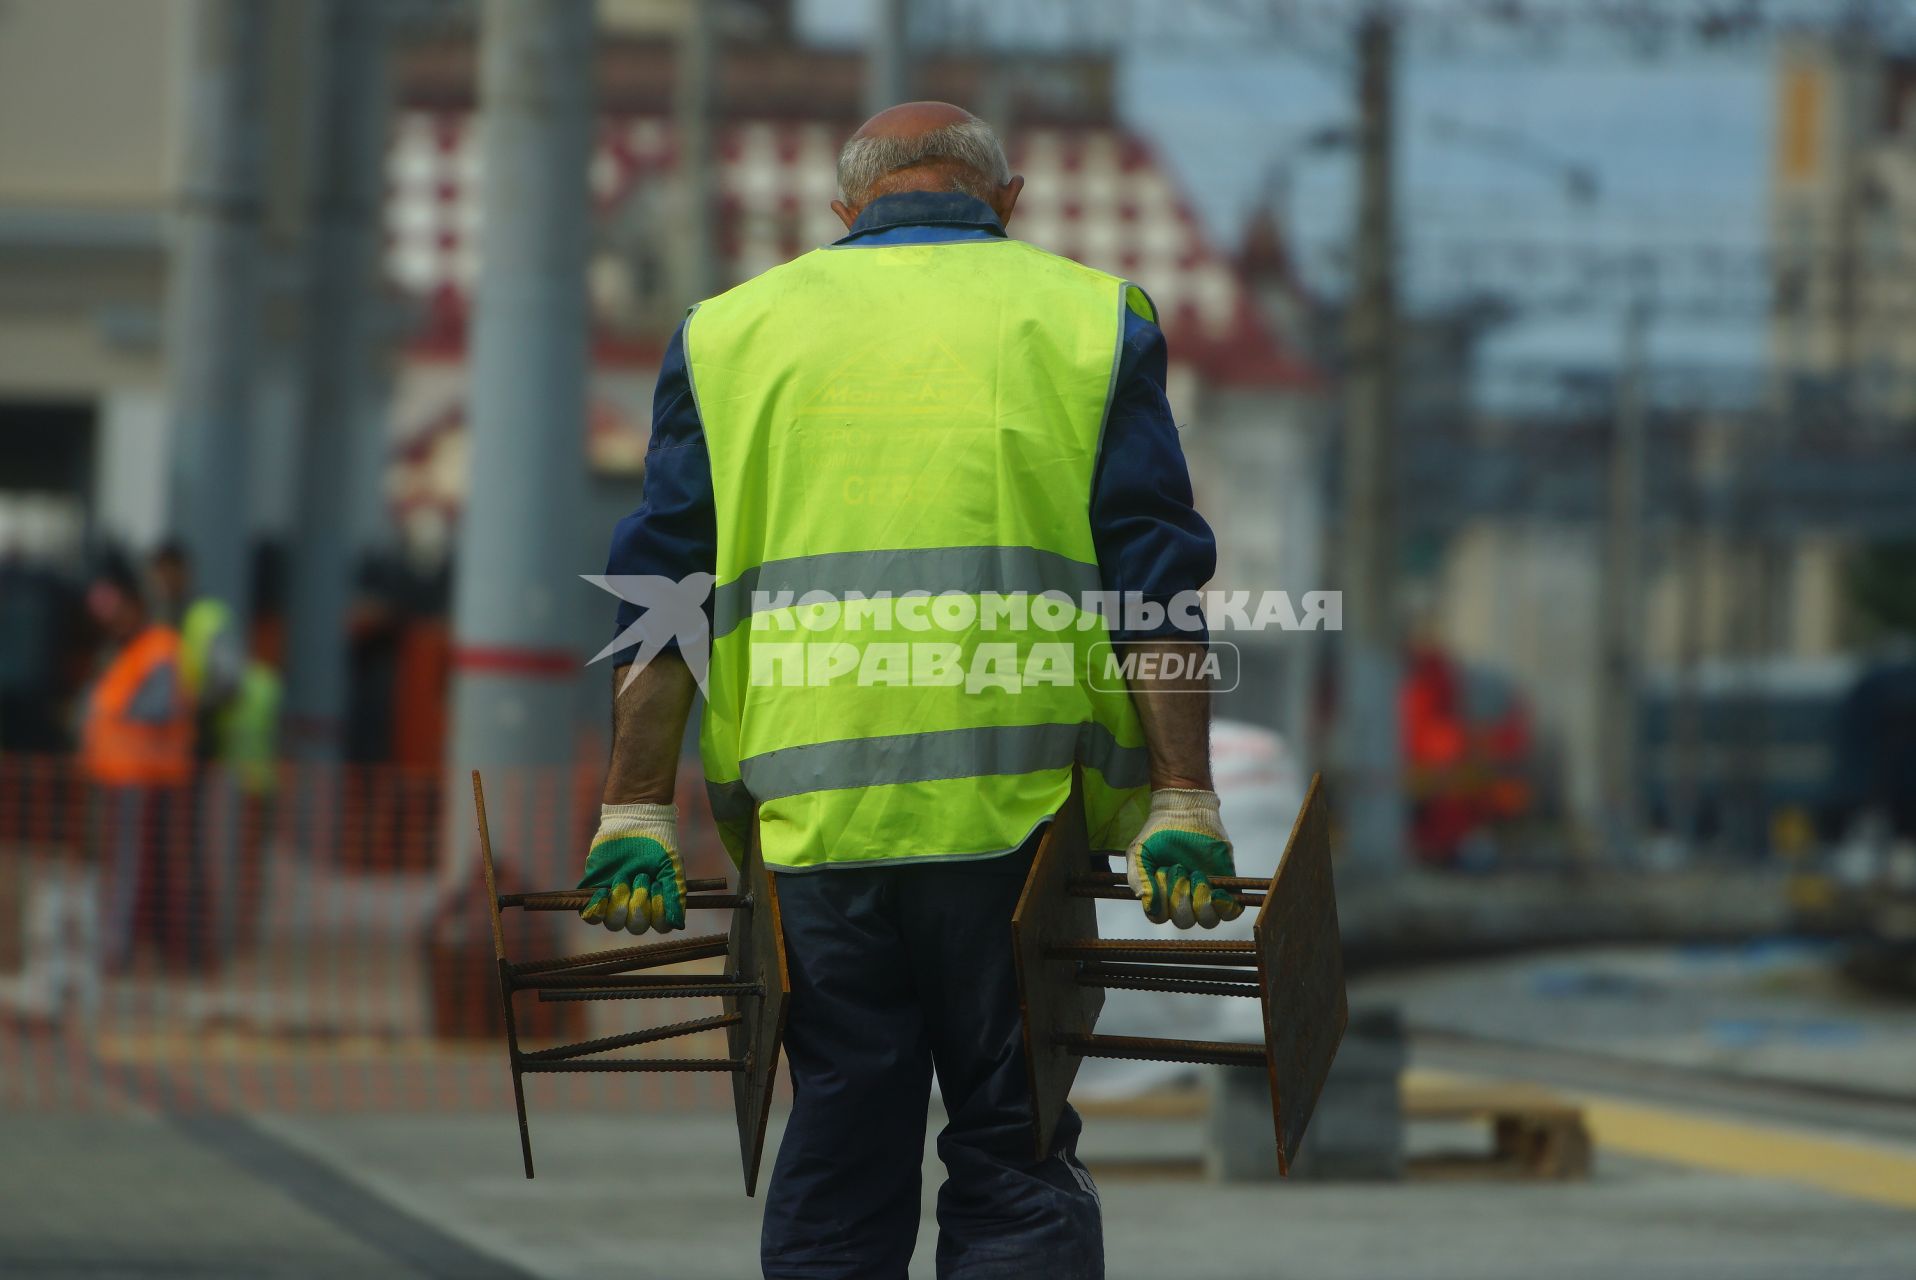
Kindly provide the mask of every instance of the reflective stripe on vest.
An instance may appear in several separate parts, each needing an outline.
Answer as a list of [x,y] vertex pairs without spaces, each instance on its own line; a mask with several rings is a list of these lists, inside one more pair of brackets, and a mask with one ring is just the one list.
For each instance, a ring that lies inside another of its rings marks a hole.
[[1119,280],[1012,240],[819,249],[701,305],[687,321],[686,352],[711,463],[718,523],[712,659],[701,746],[714,812],[736,857],[754,810],[767,864],[784,868],[989,856],[1015,848],[1065,801],[1074,764],[1085,770],[1087,817],[1097,847],[1123,848],[1145,813],[1146,756],[1128,692],[1094,689],[1084,676],[1109,627],[1078,602],[1101,587],[1089,517],[1093,474],[1128,305],[1149,314],[1141,293]]

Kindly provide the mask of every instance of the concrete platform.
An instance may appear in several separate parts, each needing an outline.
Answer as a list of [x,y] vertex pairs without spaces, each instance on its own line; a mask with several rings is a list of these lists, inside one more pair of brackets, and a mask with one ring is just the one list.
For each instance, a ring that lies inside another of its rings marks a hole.
[[[223,1276],[672,1277],[676,1280],[735,1280],[756,1275],[758,1204],[742,1197],[729,1118],[686,1114],[539,1115],[534,1134],[544,1173],[530,1184],[519,1175],[511,1117],[273,1116],[247,1119],[84,1116],[6,1118],[12,1158],[0,1174],[0,1274],[15,1276]],[[1104,1194],[1109,1275],[1115,1280],[1448,1279],[1775,1277],[1904,1277],[1916,1248],[1916,1214],[1771,1178],[1746,1177],[1600,1152],[1589,1183],[1414,1182],[1398,1185],[1268,1184],[1215,1187],[1192,1174],[1197,1127],[1188,1120],[1094,1118],[1084,1151]],[[931,1277],[936,1159],[926,1169],[926,1224],[912,1276]],[[1897,1152],[1916,1170],[1916,1146]]]
[[1916,1105],[1916,1004],[1870,996],[1845,983],[1836,972],[1837,949],[1825,943],[1778,940],[1719,946],[1596,948],[1450,964],[1368,976],[1359,984],[1365,1000],[1398,1005],[1414,1032],[1443,1032],[1495,1044],[1536,1046],[1608,1059],[1897,1099]]
[[[1829,987],[1813,948],[1738,952],[1602,951],[1461,965],[1363,981],[1363,998],[1399,1000],[1411,1024],[1444,1033],[1413,1044],[1414,1070],[1538,1082],[1585,1105],[1597,1153],[1588,1182],[1414,1181],[1392,1185],[1301,1182],[1215,1186],[1200,1179],[1202,1112],[1188,1103],[1093,1114],[1083,1150],[1103,1193],[1111,1280],[1534,1280],[1702,1280],[1706,1278],[1903,1280],[1916,1253],[1916,1107],[1888,1095],[1916,1049],[1910,1009],[1856,1001]],[[113,1074],[99,1070],[42,1090],[37,1073],[63,1058],[0,1054],[0,1077],[26,1070],[28,1107],[0,1112],[0,1276],[478,1277],[655,1277],[673,1280],[746,1280],[756,1275],[759,1203],[743,1197],[729,1113],[659,1102],[600,1116],[535,1097],[533,1130],[541,1177],[522,1179],[511,1112],[477,1088],[423,1096],[412,1110],[340,1115],[342,1092],[265,1091],[263,1100],[311,1098],[326,1110],[156,1113],[112,1105]],[[400,1089],[379,1058],[340,1060],[288,1043],[271,1058],[299,1079],[384,1081],[365,1097],[403,1100],[426,1081],[504,1081],[495,1052],[457,1057]],[[1483,1140],[1469,1125],[1413,1128],[1412,1158]],[[913,1277],[933,1275],[935,1158],[926,1163],[924,1227]]]
[[[0,1162],[0,1275],[11,1277],[410,1277],[443,1274],[436,1266],[416,1267],[385,1229],[398,1214],[368,1197],[347,1195],[337,1206],[362,1219],[363,1231],[345,1230],[322,1210],[306,1204],[295,1179],[264,1177],[235,1158],[236,1152],[217,1150],[172,1123],[146,1116],[106,1114],[38,1116],[10,1113],[1,1118],[7,1158]],[[483,1272],[491,1260],[470,1254]]]

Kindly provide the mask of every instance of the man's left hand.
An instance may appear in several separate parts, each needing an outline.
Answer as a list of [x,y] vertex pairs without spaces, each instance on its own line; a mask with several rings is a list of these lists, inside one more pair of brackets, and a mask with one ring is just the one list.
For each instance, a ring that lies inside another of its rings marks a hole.
[[1170,922],[1180,929],[1196,924],[1208,929],[1239,916],[1244,908],[1229,891],[1211,888],[1210,878],[1235,875],[1232,845],[1221,824],[1218,798],[1214,791],[1166,789],[1154,791],[1145,824],[1127,852],[1127,877],[1152,923]]

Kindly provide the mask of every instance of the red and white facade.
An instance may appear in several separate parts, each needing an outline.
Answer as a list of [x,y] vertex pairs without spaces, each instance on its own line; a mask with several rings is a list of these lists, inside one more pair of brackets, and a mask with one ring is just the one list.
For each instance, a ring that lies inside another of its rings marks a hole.
[[[1137,282],[1157,304],[1173,358],[1169,384],[1202,506],[1220,513],[1220,583],[1262,585],[1276,574],[1297,575],[1296,548],[1315,543],[1316,489],[1309,412],[1318,378],[1276,340],[1232,259],[1216,250],[1167,165],[1145,141],[1119,127],[1020,128],[1010,141],[1012,166],[1027,179],[1013,229],[1020,238]],[[481,147],[475,114],[416,110],[400,115],[390,153],[387,268],[390,283],[422,309],[398,390],[393,500],[404,520],[433,509],[441,522],[456,513],[463,472],[464,345],[468,305],[482,268]],[[631,246],[650,237],[667,263],[675,209],[675,132],[664,117],[606,115],[601,121],[589,179],[601,226],[592,255],[591,282],[598,323],[589,455],[601,473],[635,472],[642,459],[657,359],[682,300],[632,316]],[[831,208],[842,126],[825,121],[765,120],[732,121],[717,131],[717,249],[722,279],[740,281],[844,234]]]

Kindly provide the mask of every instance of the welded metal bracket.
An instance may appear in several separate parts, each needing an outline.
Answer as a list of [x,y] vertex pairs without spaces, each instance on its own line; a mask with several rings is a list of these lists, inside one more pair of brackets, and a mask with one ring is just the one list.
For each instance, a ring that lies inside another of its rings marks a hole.
[[[1242,876],[1211,881],[1258,909],[1251,941],[1187,938],[1099,940],[1093,899],[1134,897],[1121,875],[1091,870],[1081,796],[1077,786],[1041,841],[1013,919],[1027,1064],[1031,1086],[1036,1158],[1047,1156],[1079,1063],[1085,1057],[1126,1058],[1259,1068],[1270,1080],[1280,1172],[1288,1173],[1348,1022],[1348,1013],[1328,838],[1328,815],[1319,777],[1314,776],[1276,872],[1268,882]],[[1266,1033],[1262,1045],[1095,1034],[1106,989],[1114,988],[1259,999]]]
[[[742,893],[726,893],[723,879],[687,880],[686,909],[730,909],[733,913],[729,934],[712,934],[520,963],[509,961],[504,948],[503,909],[580,911],[592,895],[587,889],[499,895],[480,773],[472,774],[478,831],[525,1175],[535,1176],[522,1078],[527,1073],[701,1071],[731,1074],[746,1192],[754,1194],[791,992],[774,876],[764,867],[756,837],[756,822],[741,877]],[[521,1050],[514,1016],[513,995],[534,990],[541,1001],[593,1001],[717,995],[723,1001],[721,1014],[539,1050]],[[722,1058],[598,1057],[605,1052],[716,1029],[725,1030],[729,1056]],[[647,975],[637,971],[718,956],[727,958],[724,975]]]

